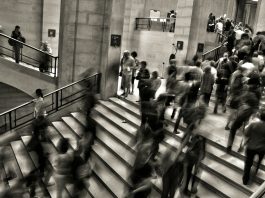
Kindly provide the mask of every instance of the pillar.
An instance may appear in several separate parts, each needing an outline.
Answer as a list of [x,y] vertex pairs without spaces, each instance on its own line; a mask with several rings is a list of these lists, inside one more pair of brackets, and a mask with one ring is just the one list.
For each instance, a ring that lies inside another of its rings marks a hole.
[[179,41],[183,41],[184,43],[184,45],[183,50],[177,52],[176,57],[176,58],[178,61],[178,65],[184,65],[186,61],[187,57],[189,43],[189,39],[191,32],[191,24],[193,12],[193,8],[194,2],[196,0],[179,0],[177,4],[177,10],[178,12],[176,17],[176,21],[174,38],[175,42]]
[[122,0],[64,0],[61,5],[60,36],[59,55],[60,59],[59,64],[59,70],[58,83],[59,87],[63,86],[82,78],[85,73],[89,73],[102,72],[102,82],[101,87],[102,97],[105,99],[116,94],[118,82],[118,73],[121,48],[119,47],[111,47],[110,44],[111,34],[122,35],[124,11],[125,7],[125,2]]
[[254,29],[255,32],[261,31],[265,31],[265,11],[264,13],[265,5],[265,1],[259,0],[258,3],[257,7],[257,11],[255,20]]

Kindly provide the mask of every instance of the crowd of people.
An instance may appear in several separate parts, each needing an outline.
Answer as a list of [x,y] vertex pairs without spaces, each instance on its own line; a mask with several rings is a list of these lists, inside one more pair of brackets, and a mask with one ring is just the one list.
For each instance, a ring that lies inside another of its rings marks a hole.
[[[205,137],[198,129],[202,121],[210,110],[209,105],[212,98],[214,102],[213,114],[218,114],[218,107],[221,103],[222,108],[221,111],[227,118],[227,122],[223,129],[229,131],[229,135],[227,143],[227,153],[245,151],[246,157],[242,182],[245,186],[250,183],[250,172],[255,155],[259,156],[255,174],[257,174],[260,165],[265,153],[265,130],[262,128],[265,122],[265,109],[260,102],[264,94],[265,78],[264,58],[265,46],[264,32],[258,32],[254,37],[251,28],[244,27],[239,23],[236,28],[231,22],[227,30],[226,49],[223,55],[215,62],[212,57],[208,57],[204,60],[197,54],[193,60],[193,66],[183,73],[178,67],[174,58],[169,60],[169,65],[167,69],[166,92],[161,94],[156,97],[156,92],[161,84],[161,80],[157,76],[150,78],[150,73],[146,66],[148,62],[144,61],[140,62],[134,57],[129,58],[131,64],[125,67],[122,60],[122,68],[130,68],[138,70],[136,66],[138,62],[141,68],[136,75],[139,82],[138,86],[139,90],[139,98],[141,114],[141,125],[137,134],[136,143],[138,150],[134,168],[131,176],[131,180],[134,187],[128,191],[136,197],[147,197],[151,190],[151,181],[154,176],[152,172],[156,174],[161,174],[163,181],[163,186],[162,197],[174,197],[177,187],[181,187],[181,192],[185,195],[196,192],[196,185],[195,179],[191,177],[196,175],[199,169],[198,167],[205,154]],[[179,134],[179,125],[182,119],[186,127],[185,135],[177,151],[169,150],[162,154],[158,152],[160,143],[165,139],[165,126],[167,126],[165,119],[165,114],[166,110],[170,105],[173,109],[170,119],[174,119],[177,113],[177,117],[173,133]],[[241,143],[237,151],[233,151],[232,148],[237,131],[241,131],[242,134]],[[235,38],[237,34],[235,29],[243,29],[239,39]],[[188,190],[188,184],[191,178],[192,188]],[[127,93],[131,90],[127,85]],[[194,166],[196,171],[192,172]],[[230,115],[225,115],[227,111]],[[126,50],[127,56],[130,56]],[[153,81],[154,77],[157,81]]]
[[[265,109],[260,102],[264,93],[265,79],[264,57],[265,49],[265,37],[264,32],[258,32],[252,39],[252,33],[244,30],[240,39],[236,39],[235,29],[231,23],[227,38],[227,51],[215,62],[212,57],[202,60],[198,55],[193,58],[193,66],[183,73],[177,66],[177,60],[171,57],[167,68],[166,91],[157,96],[157,91],[162,84],[157,71],[149,72],[147,61],[138,61],[137,52],[124,51],[121,61],[120,75],[122,79],[121,85],[124,97],[134,93],[135,80],[138,80],[139,98],[141,117],[141,123],[135,138],[130,144],[136,148],[136,158],[129,177],[130,186],[125,193],[125,197],[145,198],[150,196],[153,181],[158,175],[162,177],[163,186],[161,198],[173,198],[177,188],[184,197],[197,192],[198,179],[196,179],[200,171],[200,162],[204,159],[206,139],[199,129],[202,122],[211,109],[209,105],[212,97],[214,103],[213,114],[218,114],[218,107],[221,103],[223,114],[230,112],[223,130],[229,130],[229,136],[227,144],[227,153],[240,151],[232,151],[233,142],[237,132],[242,128],[243,138],[239,149],[245,148],[246,157],[242,181],[245,186],[250,182],[250,172],[255,155],[260,156],[256,168],[257,173],[265,152]],[[42,90],[37,89],[34,110],[34,119],[32,123],[32,137],[30,142],[27,146],[29,150],[36,151],[38,158],[39,166],[23,180],[28,188],[31,198],[35,196],[36,185],[41,186],[42,181],[48,182],[53,173],[56,185],[57,198],[62,197],[62,192],[66,183],[72,183],[74,187],[74,197],[80,197],[80,192],[86,187],[85,180],[91,175],[90,154],[96,133],[96,125],[91,116],[91,111],[97,102],[89,85],[84,85],[87,90],[85,111],[87,125],[76,150],[72,149],[67,138],[61,138],[56,146],[57,154],[51,165],[42,145],[48,140],[49,126]],[[186,126],[182,140],[177,148],[169,148],[161,153],[159,145],[165,140],[166,112],[171,105],[173,110],[170,118],[175,121],[173,133],[178,135],[181,119]],[[6,197],[11,196],[12,191],[6,191]]]

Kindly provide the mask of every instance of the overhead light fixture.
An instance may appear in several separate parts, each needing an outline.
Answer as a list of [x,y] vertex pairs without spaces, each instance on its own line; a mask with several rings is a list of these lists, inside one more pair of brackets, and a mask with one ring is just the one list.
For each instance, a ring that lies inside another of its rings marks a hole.
[[257,0],[253,0],[251,1],[258,2],[258,0]]

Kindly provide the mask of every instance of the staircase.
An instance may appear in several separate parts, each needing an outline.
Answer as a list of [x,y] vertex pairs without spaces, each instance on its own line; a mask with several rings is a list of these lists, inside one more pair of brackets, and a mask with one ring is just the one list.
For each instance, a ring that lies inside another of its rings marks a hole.
[[[83,197],[94,198],[123,197],[124,191],[129,185],[128,178],[134,162],[135,150],[129,143],[136,134],[136,131],[140,124],[140,117],[139,104],[127,99],[110,98],[108,101],[100,101],[92,113],[92,117],[98,125],[97,130],[97,138],[93,147],[92,156],[92,161],[94,166],[92,175],[87,182],[86,190],[83,193]],[[263,182],[265,177],[265,165],[264,160],[256,178],[251,185],[245,186],[242,183],[242,178],[244,163],[244,154],[233,152],[230,154],[225,154],[225,141],[216,141],[214,134],[207,135],[207,151],[205,159],[201,162],[201,169],[200,182],[198,189],[197,197],[207,198],[224,197],[240,198],[249,197],[252,193],[256,191]],[[77,145],[77,141],[82,134],[86,121],[84,114],[78,112],[74,112],[52,123],[47,132],[50,141],[44,144],[45,151],[49,154],[50,164],[58,151],[55,146],[61,137],[70,138],[71,149],[75,149]],[[8,185],[12,187],[18,179],[24,177],[38,165],[34,152],[28,152],[26,146],[30,138],[30,135],[25,135],[5,146],[5,152],[9,153],[9,158],[3,162],[3,169],[5,173],[10,169],[15,173],[17,177],[8,181]],[[174,150],[178,147],[183,136],[183,127],[180,128],[180,133],[176,135],[172,133],[174,125],[173,121],[167,120],[168,126],[166,126],[166,137],[160,148],[162,150],[168,147]],[[162,182],[161,178],[153,179],[153,188],[151,197],[159,197],[162,189]],[[71,185],[65,186],[64,197],[70,198],[73,192]],[[45,188],[51,197],[55,198],[55,186],[52,185]],[[38,196],[42,196],[40,189],[37,189]],[[175,197],[180,197],[177,192]]]

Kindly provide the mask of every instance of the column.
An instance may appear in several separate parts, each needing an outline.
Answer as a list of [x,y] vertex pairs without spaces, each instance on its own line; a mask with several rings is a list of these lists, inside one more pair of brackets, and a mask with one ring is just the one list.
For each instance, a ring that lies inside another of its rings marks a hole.
[[255,32],[261,31],[265,31],[265,11],[264,13],[265,5],[265,1],[263,0],[259,0],[258,3],[257,7],[257,11],[255,20],[254,29]]
[[175,43],[178,41],[183,41],[184,43],[184,45],[183,50],[177,52],[176,57],[176,58],[178,61],[178,65],[184,65],[186,61],[187,53],[188,53],[189,39],[191,31],[191,23],[192,19],[193,9],[194,0],[179,0],[177,6],[177,14],[176,19],[175,32],[174,37]]
[[111,34],[120,35],[122,36],[124,11],[125,9],[125,0],[63,0],[61,10],[60,40],[59,55],[60,59],[59,64],[59,72],[58,83],[60,87],[82,78],[84,73],[102,72],[102,82],[101,87],[102,97],[105,99],[116,94],[118,82],[118,74],[121,50],[120,47],[110,47]]

